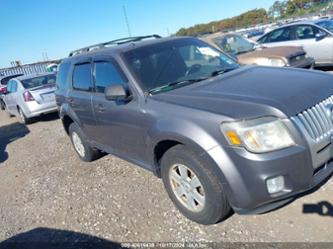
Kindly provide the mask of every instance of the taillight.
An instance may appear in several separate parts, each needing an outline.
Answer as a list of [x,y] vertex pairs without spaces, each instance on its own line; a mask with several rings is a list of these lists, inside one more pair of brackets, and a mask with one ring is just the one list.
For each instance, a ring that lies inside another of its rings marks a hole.
[[6,87],[0,87],[0,93],[5,93],[6,91]]
[[31,101],[35,101],[34,97],[33,97],[29,91],[27,91],[23,93],[24,101],[27,102]]

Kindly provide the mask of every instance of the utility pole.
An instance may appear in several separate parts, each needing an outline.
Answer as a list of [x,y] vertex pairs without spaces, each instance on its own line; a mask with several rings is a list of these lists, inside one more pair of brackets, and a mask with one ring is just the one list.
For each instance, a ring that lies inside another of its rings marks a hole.
[[125,20],[127,27],[128,31],[128,35],[131,37],[132,36],[130,28],[128,19],[127,14],[127,12],[125,7],[123,4],[123,9]]

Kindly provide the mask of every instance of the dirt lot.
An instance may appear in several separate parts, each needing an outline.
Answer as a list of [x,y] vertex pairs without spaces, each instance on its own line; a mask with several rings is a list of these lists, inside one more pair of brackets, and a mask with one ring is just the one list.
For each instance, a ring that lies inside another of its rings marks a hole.
[[[113,242],[146,241],[239,241],[243,242],[280,241],[326,241],[333,242],[333,197],[333,183],[332,179],[316,192],[295,201],[286,207],[264,215],[248,216],[234,215],[225,222],[212,226],[204,226],[193,223],[185,218],[176,210],[164,191],[161,181],[145,170],[112,156],[107,156],[93,163],[83,163],[77,157],[56,115],[48,115],[27,126],[19,125],[17,118],[8,118],[4,112],[0,111],[0,237],[0,241],[25,232],[34,231],[38,228],[56,229],[96,236]],[[34,239],[43,239],[37,234]]]

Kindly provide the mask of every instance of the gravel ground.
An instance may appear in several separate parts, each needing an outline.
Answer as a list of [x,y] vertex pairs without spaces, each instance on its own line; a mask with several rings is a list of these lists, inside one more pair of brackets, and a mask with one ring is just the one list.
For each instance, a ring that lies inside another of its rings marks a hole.
[[[267,214],[247,216],[234,215],[224,222],[213,226],[198,225],[184,218],[175,208],[168,198],[161,181],[148,172],[116,157],[108,155],[92,163],[83,163],[77,157],[56,115],[48,115],[27,126],[19,124],[17,118],[8,118],[4,112],[0,111],[0,238],[0,242],[14,236],[41,228],[64,230],[70,232],[81,233],[116,242],[161,241],[181,241],[268,242],[333,242],[333,197],[333,179],[329,181],[316,192],[295,201],[286,207]],[[310,213],[303,213],[304,206]]]

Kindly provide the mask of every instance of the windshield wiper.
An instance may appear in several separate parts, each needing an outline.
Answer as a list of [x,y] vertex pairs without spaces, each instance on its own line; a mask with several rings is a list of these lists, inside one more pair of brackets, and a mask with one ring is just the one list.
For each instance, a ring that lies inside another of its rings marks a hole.
[[226,68],[213,71],[211,74],[212,77],[220,75],[233,70],[239,67],[229,67],[231,68]]
[[190,84],[194,83],[207,79],[207,77],[202,77],[204,78],[200,78],[184,80],[179,81],[171,82],[165,85],[150,89],[148,92],[149,94],[153,94],[175,86],[177,86],[185,84]]

